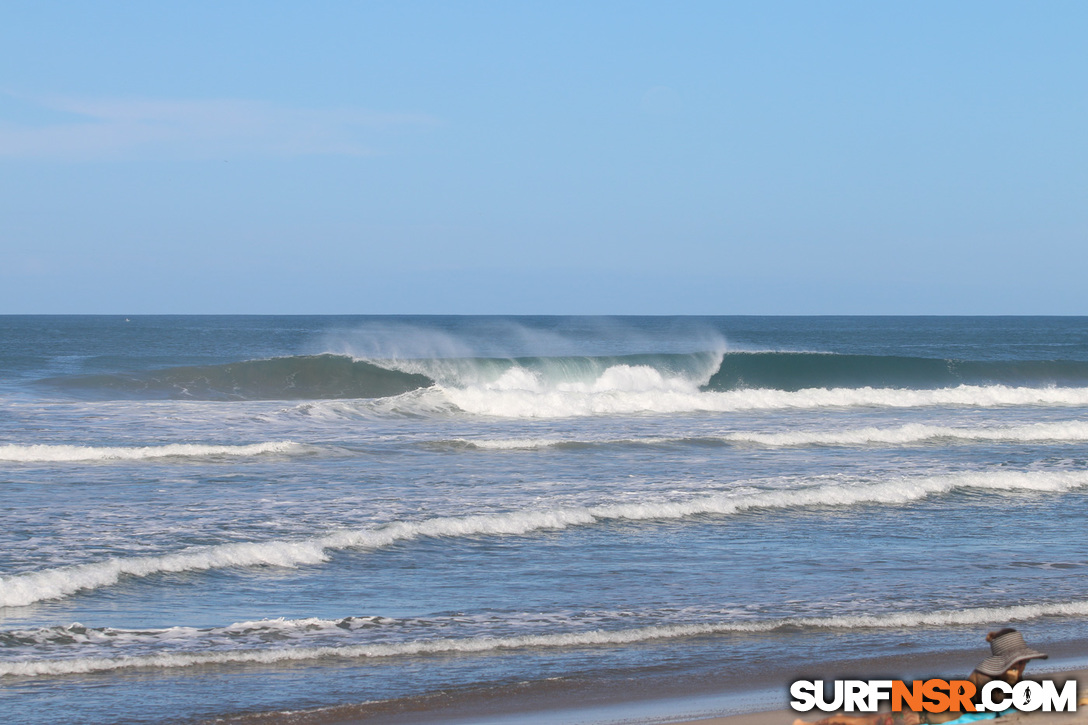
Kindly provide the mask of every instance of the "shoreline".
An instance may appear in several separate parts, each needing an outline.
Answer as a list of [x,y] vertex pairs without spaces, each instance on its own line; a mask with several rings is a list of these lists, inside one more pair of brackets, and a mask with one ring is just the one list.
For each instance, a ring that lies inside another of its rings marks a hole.
[[[810,664],[791,673],[778,672],[762,677],[722,682],[722,678],[692,677],[621,678],[594,683],[560,680],[549,680],[425,695],[401,700],[337,705],[306,710],[236,714],[200,721],[224,725],[482,725],[789,725],[798,717],[810,723],[820,718],[814,713],[796,713],[788,708],[787,684],[796,679],[892,678],[901,679],[966,675],[980,659],[980,650],[944,653],[939,658],[923,654],[880,659],[828,662],[817,671]],[[1088,645],[1080,641],[1040,645],[1053,659],[1033,662],[1026,679],[1049,677],[1062,681],[1071,678],[1078,679],[1078,699],[1088,695]],[[1088,723],[1088,704],[1073,713],[1026,713],[1003,717],[1000,722],[1012,725],[1023,719],[1040,724]]]

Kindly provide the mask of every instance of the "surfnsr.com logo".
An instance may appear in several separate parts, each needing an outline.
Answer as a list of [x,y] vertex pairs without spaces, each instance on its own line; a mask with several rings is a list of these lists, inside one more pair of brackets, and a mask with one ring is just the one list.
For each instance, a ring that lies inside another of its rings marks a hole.
[[[935,713],[952,712],[1003,712],[1011,707],[1023,712],[1075,712],[1077,703],[1077,682],[1069,679],[1060,687],[1052,680],[1024,680],[1013,685],[1001,680],[990,681],[984,685],[979,693],[974,683],[967,680],[930,679],[907,682],[899,680],[834,680],[830,699],[825,694],[824,680],[798,680],[790,686],[791,706],[797,712],[809,712],[815,708],[825,712],[877,712],[883,703],[888,703],[892,712],[910,711]],[[979,702],[973,701],[977,693]]]

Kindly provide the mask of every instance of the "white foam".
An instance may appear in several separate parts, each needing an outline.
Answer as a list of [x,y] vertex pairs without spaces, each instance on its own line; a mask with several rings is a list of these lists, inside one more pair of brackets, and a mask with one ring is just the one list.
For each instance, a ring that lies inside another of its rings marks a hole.
[[727,443],[751,443],[769,447],[785,447],[814,445],[859,446],[878,444],[887,445],[903,445],[938,440],[974,442],[1047,442],[1088,441],[1088,422],[1069,421],[1053,423],[1041,423],[1018,426],[961,428],[920,424],[909,424],[892,428],[869,427],[836,431],[820,430],[793,431],[778,433],[735,432],[717,436],[592,439],[522,438],[500,439],[456,439],[452,442],[475,448],[489,450],[528,450],[567,445],[652,445],[698,441],[719,441]]
[[523,450],[544,448],[573,443],[593,444],[604,443],[609,441],[572,441],[561,439],[538,438],[540,439],[456,439],[452,442],[475,448],[489,450]]
[[706,384],[721,366],[724,352],[720,349],[716,351],[673,354],[667,353],[657,359],[658,368],[653,362],[619,362],[615,359],[586,356],[542,357],[529,361],[506,358],[448,358],[386,359],[364,358],[369,362],[384,368],[425,375],[441,386],[456,388],[480,387],[493,390],[543,390],[552,388],[569,390],[638,389],[675,385],[674,380],[684,380],[684,388]]
[[563,383],[556,386],[557,391],[564,393],[596,394],[621,392],[641,393],[650,391],[688,393],[693,389],[697,389],[699,382],[679,377],[668,377],[656,369],[648,366],[635,366],[623,364],[609,367],[596,379],[589,383]]
[[143,460],[174,457],[195,458],[223,456],[248,457],[277,453],[291,453],[303,450],[305,446],[289,441],[280,441],[243,445],[172,444],[157,446],[133,447],[100,447],[65,445],[0,445],[0,461],[21,462],[76,462],[126,460]]
[[[604,646],[719,634],[769,632],[785,627],[813,629],[906,629],[928,626],[958,626],[1030,620],[1041,617],[1059,616],[1082,617],[1088,615],[1088,600],[1044,604],[921,612],[902,612],[879,615],[852,615],[829,617],[798,617],[742,622],[731,621],[652,626],[611,631],[601,629],[563,633],[497,637],[442,638],[408,642],[314,647],[303,646],[190,653],[182,652],[140,656],[68,658],[10,661],[0,661],[0,677],[78,674],[134,668],[173,668],[214,664],[247,663],[271,664],[279,662],[333,658],[364,659],[426,654],[459,653],[485,653],[515,649]],[[301,620],[318,624],[322,620]],[[236,627],[262,623],[242,623]]]
[[837,431],[798,431],[765,434],[753,433],[738,433],[722,436],[723,440],[734,442],[748,442],[768,446],[838,445],[907,444],[943,439],[963,441],[1004,442],[1088,441],[1088,422],[1071,421],[1055,423],[1042,423],[1004,427],[960,428],[919,424],[908,424],[894,428],[870,427]]
[[590,380],[549,380],[540,372],[517,366],[508,369],[492,381],[458,386],[447,385],[447,389],[464,390],[474,390],[496,393],[525,393],[540,395],[552,392],[578,395],[621,392],[671,391],[684,393],[697,392],[700,380],[666,376],[660,371],[648,365],[617,364],[606,368]]
[[326,558],[324,548],[316,539],[294,542],[237,543],[188,549],[178,553],[144,557],[119,557],[103,561],[0,578],[0,606],[21,606],[48,599],[62,598],[78,591],[94,589],[115,584],[123,576],[143,577],[162,572],[195,571],[229,567],[268,565],[286,567],[323,562]]
[[115,584],[124,576],[143,577],[162,572],[197,571],[222,568],[266,565],[286,567],[321,563],[327,559],[327,550],[352,549],[375,550],[398,542],[422,538],[519,535],[545,530],[555,530],[613,520],[679,519],[706,514],[729,515],[754,509],[775,509],[864,504],[902,504],[966,487],[1008,492],[1029,491],[1058,493],[1088,486],[1088,471],[1032,472],[1005,471],[964,473],[944,476],[898,478],[876,483],[819,479],[796,488],[767,490],[754,493],[723,493],[671,501],[530,510],[395,522],[375,528],[344,530],[306,540],[235,543],[193,548],[166,555],[114,558],[99,562],[49,569],[0,578],[0,606],[23,606]]
[[439,386],[434,389],[459,409],[470,414],[511,418],[539,418],[650,413],[725,412],[752,410],[811,409],[834,407],[907,408],[943,406],[979,407],[1026,406],[1088,406],[1088,388],[1040,388],[968,385],[932,390],[885,388],[824,388],[795,391],[756,389],[704,393],[691,380],[666,377],[651,368],[640,370],[630,366],[615,366],[591,383],[574,383],[551,386],[471,386],[463,388]]

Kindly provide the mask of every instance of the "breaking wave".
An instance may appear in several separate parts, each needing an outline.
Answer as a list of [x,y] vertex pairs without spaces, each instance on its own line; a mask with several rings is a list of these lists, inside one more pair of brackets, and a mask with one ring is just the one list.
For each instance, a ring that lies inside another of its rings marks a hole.
[[[1088,600],[1055,603],[919,612],[900,612],[878,615],[850,615],[826,617],[795,617],[750,621],[722,621],[652,626],[615,630],[599,629],[561,633],[498,637],[437,638],[418,641],[330,646],[304,646],[165,653],[138,656],[57,658],[0,661],[0,677],[78,674],[136,668],[175,668],[200,665],[244,663],[270,664],[278,662],[335,658],[360,659],[451,653],[486,653],[517,649],[606,646],[691,637],[739,633],[765,633],[788,628],[810,630],[906,629],[921,627],[971,625],[1032,620],[1044,617],[1082,617],[1088,614]],[[128,635],[146,640],[158,636],[173,643],[180,638],[195,639],[215,630],[175,629],[130,633],[123,630],[92,630],[90,640]],[[269,620],[243,623],[219,630],[300,627],[309,629],[342,628],[345,620],[306,620]],[[86,638],[89,630],[77,624],[68,627],[13,634],[48,639],[68,638],[74,641],[73,633]]]
[[194,366],[137,372],[52,378],[41,382],[79,396],[138,399],[366,401],[371,414],[446,415],[462,413],[500,417],[560,417],[592,415],[849,407],[1088,405],[1088,363],[1065,361],[988,362],[794,352],[698,352],[682,354],[500,358],[447,358],[396,360],[360,359],[331,354],[253,360],[221,365]]
[[240,445],[173,444],[141,447],[103,447],[64,445],[0,445],[0,461],[11,462],[82,462],[171,458],[248,457],[270,454],[288,454],[306,450],[306,446],[289,441]]
[[893,479],[875,483],[819,480],[799,488],[705,495],[670,501],[559,508],[435,518],[418,521],[400,521],[373,528],[341,530],[318,537],[293,541],[242,542],[192,548],[165,555],[120,557],[92,563],[48,569],[0,578],[0,607],[24,606],[43,600],[63,598],[78,592],[114,585],[124,577],[144,577],[163,572],[198,571],[235,567],[268,566],[288,567],[319,564],[327,560],[328,551],[347,549],[376,550],[403,541],[427,538],[520,535],[619,520],[674,520],[703,515],[726,516],[759,509],[788,509],[867,504],[898,505],[962,489],[980,489],[1010,493],[1026,491],[1060,493],[1088,486],[1088,471],[1035,472],[1002,471],[965,473],[942,476]]
[[454,389],[437,386],[390,398],[362,401],[337,400],[306,402],[280,412],[332,420],[382,417],[443,417],[465,415],[521,419],[563,418],[585,416],[661,414],[864,408],[894,408],[905,409],[935,407],[989,408],[1012,407],[1088,407],[1088,388],[1024,388],[963,386],[941,390],[855,389],[817,389],[792,392],[760,389],[718,393],[700,392],[693,386],[678,384],[673,389],[576,391],[562,391],[488,387]]
[[[812,389],[789,391],[766,389],[739,390],[728,392],[701,392],[694,388],[684,389],[682,384],[669,385],[665,381],[661,386],[635,390],[604,390],[587,391],[477,388],[461,389],[443,389],[440,394],[459,410],[476,415],[512,418],[552,418],[577,416],[655,413],[662,414],[697,412],[732,412],[762,410],[789,410],[866,407],[871,408],[914,408],[944,406],[971,407],[1044,406],[1088,406],[1088,388],[1044,388],[962,385],[958,387],[932,390],[858,388]],[[415,401],[420,411],[442,410],[437,402]]]

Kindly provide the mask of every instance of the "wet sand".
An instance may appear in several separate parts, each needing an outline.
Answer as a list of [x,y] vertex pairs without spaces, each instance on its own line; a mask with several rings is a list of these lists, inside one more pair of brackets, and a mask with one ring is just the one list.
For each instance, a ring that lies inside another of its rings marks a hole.
[[[714,711],[727,712],[768,701],[768,689],[753,682],[749,691],[741,689],[719,696],[698,695],[652,699],[628,698],[624,700],[609,698],[593,702],[580,702],[561,689],[548,692],[527,693],[523,698],[495,698],[490,704],[474,697],[471,706],[448,696],[435,696],[417,699],[390,709],[377,704],[346,705],[304,711],[252,714],[217,719],[211,722],[238,725],[484,725],[791,725],[800,714],[784,708],[763,708],[747,713],[713,716]],[[979,723],[993,722],[997,725],[1088,725],[1088,704],[1081,704],[1076,713],[1021,713]],[[1071,678],[1078,680],[1078,701],[1083,702],[1088,693],[1088,669],[1056,670],[1052,664],[1050,669],[1031,674],[1032,679],[1049,678],[1062,683]],[[821,718],[816,713],[806,713],[800,719],[811,723]],[[784,689],[774,688],[781,701],[785,702]]]

